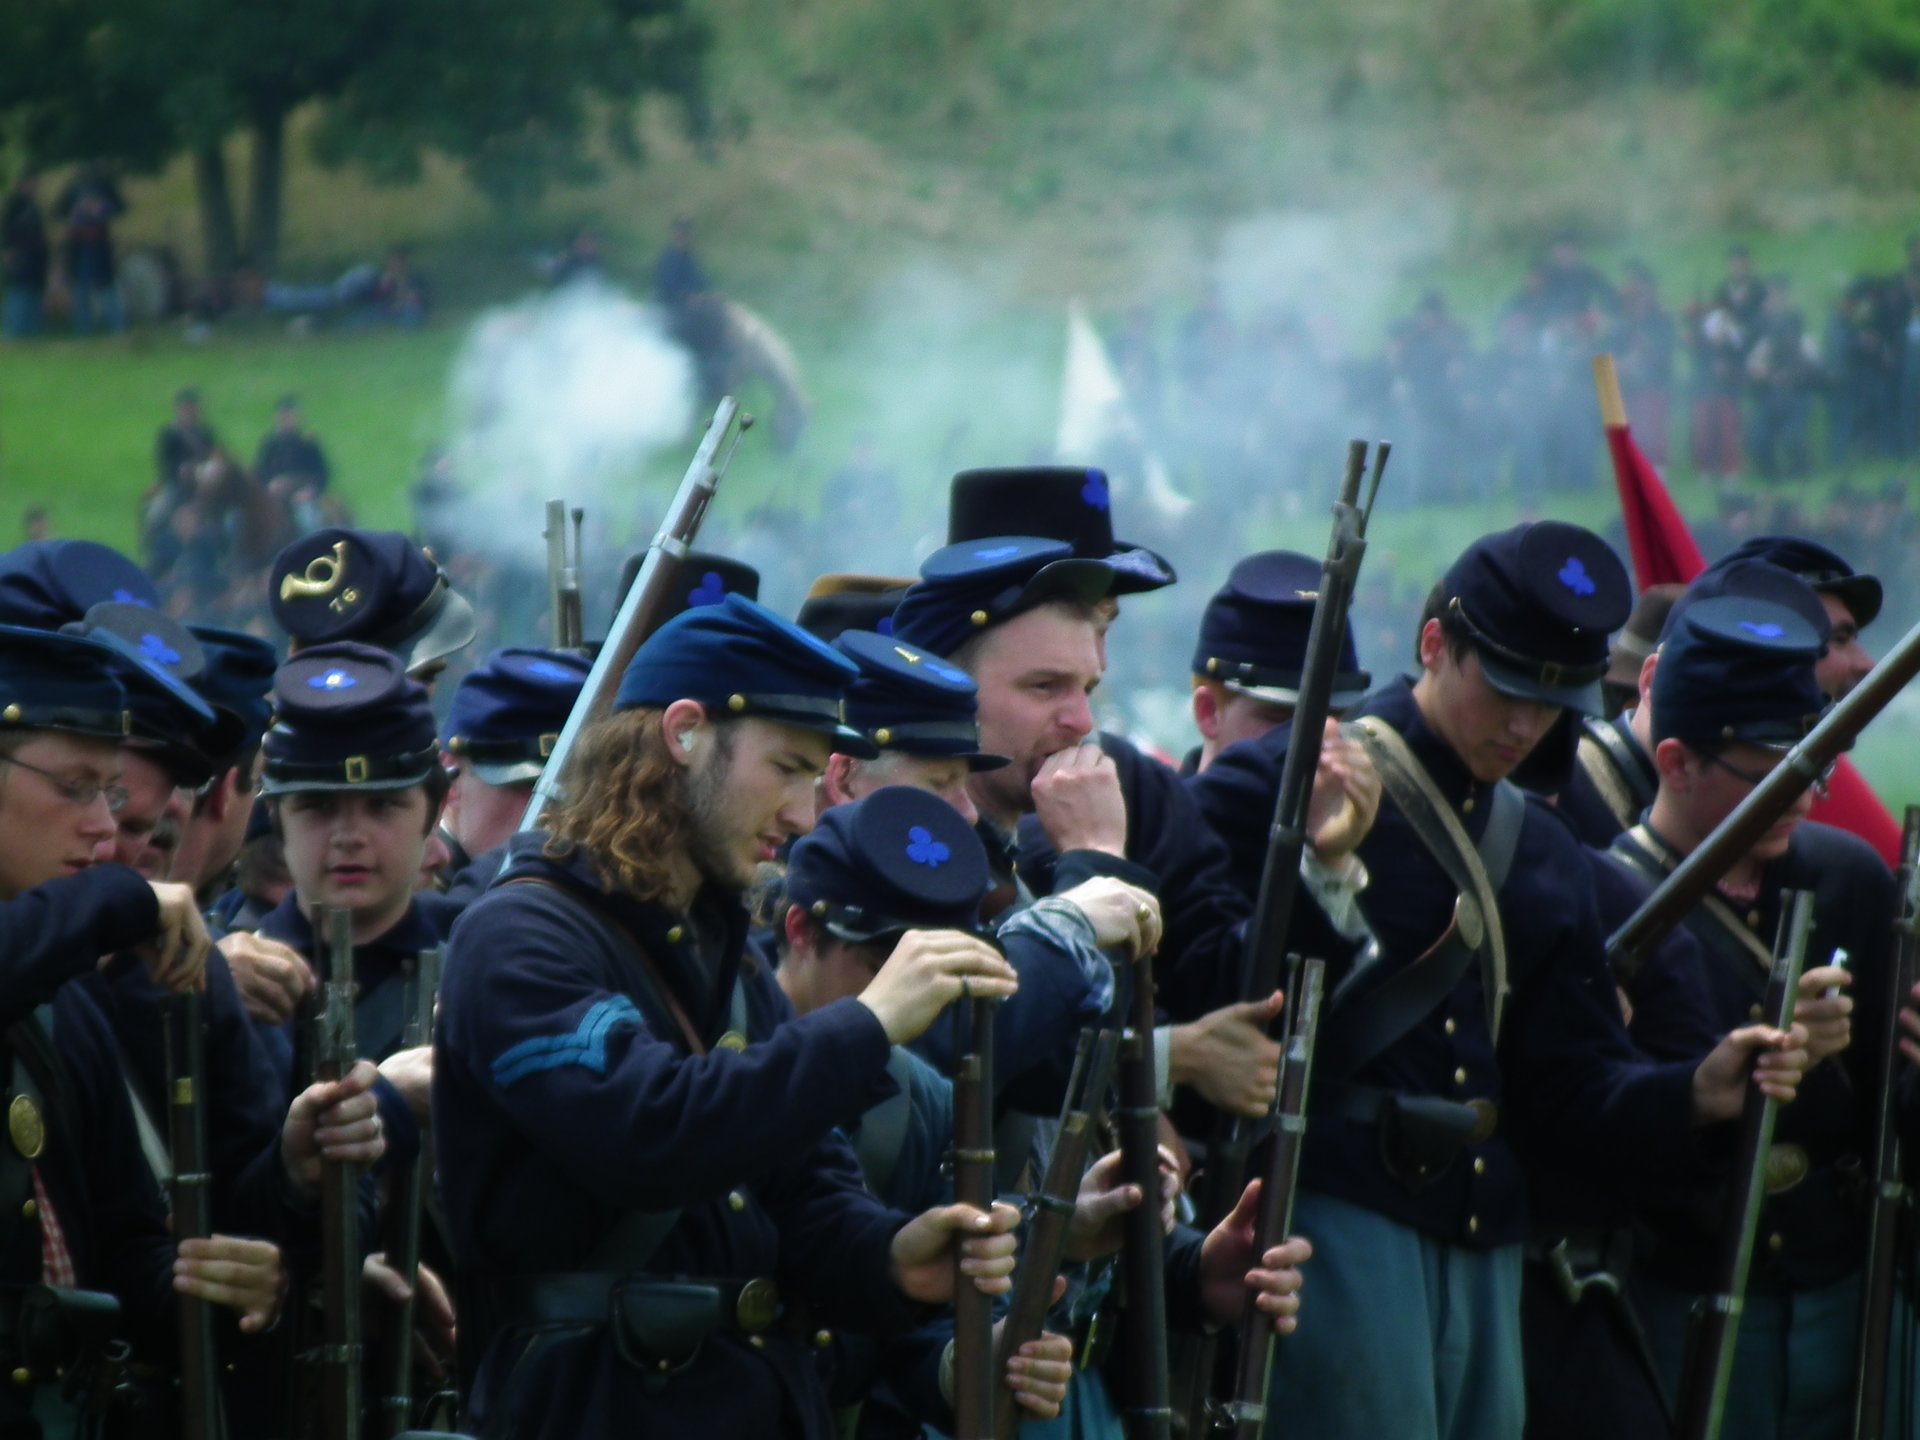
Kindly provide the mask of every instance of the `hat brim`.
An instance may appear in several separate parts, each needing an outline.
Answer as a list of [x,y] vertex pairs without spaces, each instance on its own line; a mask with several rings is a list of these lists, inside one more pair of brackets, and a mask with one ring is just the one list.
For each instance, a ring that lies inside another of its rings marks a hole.
[[1604,696],[1599,678],[1576,684],[1547,685],[1479,647],[1475,647],[1485,677],[1495,691],[1510,698],[1545,704],[1596,717],[1604,715]]
[[427,627],[407,641],[403,658],[405,668],[410,674],[428,665],[458,652],[471,643],[477,634],[477,623],[473,607],[467,599],[449,585],[444,592],[445,598]]
[[1080,558],[1070,558],[1052,562],[1042,567],[1023,588],[1006,619],[1053,599],[1069,599],[1091,604],[1114,593],[1117,572],[1108,561]]
[[741,718],[756,719],[827,737],[833,752],[864,760],[877,759],[882,752],[864,733],[847,725],[786,713],[750,711]]
[[524,759],[508,762],[480,763],[461,757],[470,773],[481,782],[490,786],[503,788],[535,783],[544,771],[545,759]]
[[1177,575],[1170,563],[1157,552],[1147,547],[1116,540],[1113,553],[1108,562],[1114,570],[1114,579],[1109,592],[1113,595],[1144,593],[1171,586],[1177,582]]
[[260,788],[261,795],[283,795],[326,792],[383,793],[403,790],[426,784],[432,772],[432,766],[427,766],[416,774],[359,782],[319,779],[277,779],[263,775]]
[[1840,599],[1852,617],[1857,628],[1863,630],[1878,616],[1884,604],[1884,589],[1878,578],[1869,574],[1856,574],[1849,577],[1822,582],[1812,587],[1818,593],[1831,593]]
[[[1371,676],[1368,671],[1336,676],[1329,698],[1329,710],[1336,713],[1351,709],[1363,701],[1371,689]],[[1232,693],[1246,696],[1262,703],[1291,708],[1298,706],[1298,692],[1296,688],[1257,685],[1231,680],[1221,680],[1222,687]]]

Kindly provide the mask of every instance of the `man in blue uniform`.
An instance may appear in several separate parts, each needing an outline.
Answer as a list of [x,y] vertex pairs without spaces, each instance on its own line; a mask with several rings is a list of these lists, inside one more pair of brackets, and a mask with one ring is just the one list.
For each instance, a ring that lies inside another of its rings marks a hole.
[[[1685,919],[1702,961],[1713,1020],[1722,1029],[1742,1024],[1761,997],[1783,889],[1814,890],[1815,922],[1803,992],[1816,995],[1849,979],[1831,965],[1843,955],[1853,964],[1852,998],[1804,1000],[1801,1020],[1813,1034],[1812,1068],[1776,1124],[1757,1248],[1738,1336],[1727,1433],[1759,1437],[1836,1437],[1848,1434],[1866,1233],[1856,1178],[1870,1153],[1878,1068],[1877,1039],[1849,1045],[1848,1011],[1859,1018],[1862,1038],[1881,1035],[1896,899],[1892,875],[1865,842],[1805,819],[1819,786],[1800,798]],[[1665,640],[1650,694],[1658,790],[1646,817],[1614,841],[1613,853],[1651,887],[1696,848],[1817,720],[1825,700],[1815,676],[1821,636],[1803,613],[1732,595],[1686,608]],[[1654,1351],[1670,1386],[1678,1379],[1692,1302],[1710,1288],[1716,1199],[1705,1193],[1641,1210],[1655,1237],[1637,1292]],[[1910,1142],[1916,1129],[1908,1106],[1903,1126]]]
[[491,883],[504,859],[504,846],[519,827],[537,781],[588,676],[591,666],[578,654],[543,649],[509,648],[497,651],[464,678],[456,690],[443,729],[443,748],[451,758],[453,776],[441,824],[452,856],[446,872],[449,896],[456,904],[467,904]]
[[1825,650],[1815,669],[1822,692],[1832,699],[1842,698],[1860,682],[1873,667],[1873,657],[1860,642],[1860,634],[1879,615],[1884,599],[1883,585],[1875,575],[1855,571],[1844,558],[1819,543],[1792,535],[1769,535],[1750,538],[1716,562],[1716,568],[1748,560],[1764,561],[1796,576],[1814,592],[1825,609],[1831,627]]
[[[1259,737],[1292,719],[1304,671],[1307,644],[1322,574],[1322,563],[1291,551],[1268,551],[1250,555],[1237,562],[1204,611],[1192,660],[1192,715],[1203,742],[1186,756],[1180,771],[1184,776],[1201,772],[1230,745]],[[1350,624],[1344,627],[1330,706],[1335,716],[1358,704],[1371,684],[1371,675],[1360,667]]]
[[[1316,1243],[1316,1321],[1280,1351],[1274,1383],[1302,1432],[1317,1436],[1516,1437],[1523,1426],[1519,1317],[1520,1250],[1529,1230],[1518,1146],[1560,1159],[1588,1174],[1660,1174],[1692,1165],[1698,1126],[1738,1114],[1757,1051],[1763,1084],[1786,1093],[1805,1059],[1790,1037],[1759,1027],[1736,1031],[1702,1063],[1645,1064],[1627,1039],[1602,954],[1591,883],[1578,842],[1548,805],[1521,795],[1516,779],[1557,790],[1572,762],[1575,713],[1598,711],[1608,632],[1626,616],[1629,590],[1624,568],[1599,538],[1574,526],[1543,521],[1479,539],[1456,560],[1430,598],[1418,640],[1418,678],[1375,691],[1352,726],[1381,772],[1387,795],[1358,855],[1372,874],[1393,876],[1359,897],[1375,944],[1349,963],[1352,948],[1304,906],[1288,948],[1336,959],[1329,1010],[1323,1019],[1296,1225]],[[1257,855],[1288,738],[1276,732],[1227,753],[1193,783],[1210,823]]]
[[569,761],[569,792],[545,832],[517,837],[507,869],[457,925],[443,989],[434,1085],[441,1187],[477,1366],[470,1411],[483,1434],[584,1439],[630,1432],[827,1437],[833,1424],[812,1357],[814,1339],[780,1323],[786,1294],[806,1301],[822,1323],[898,1330],[953,1294],[956,1242],[965,1279],[991,1294],[1007,1288],[1015,1212],[949,1205],[909,1218],[869,1197],[836,1126],[851,1122],[882,1095],[890,1046],[921,1031],[953,998],[1009,996],[1016,978],[999,958],[958,952],[907,991],[869,992],[764,1032],[747,1018],[747,993],[773,981],[741,967],[747,917],[738,900],[758,866],[813,823],[814,786],[833,748],[872,752],[838,717],[852,663],[754,603],[732,596],[673,619],[639,647],[607,715],[589,726]]

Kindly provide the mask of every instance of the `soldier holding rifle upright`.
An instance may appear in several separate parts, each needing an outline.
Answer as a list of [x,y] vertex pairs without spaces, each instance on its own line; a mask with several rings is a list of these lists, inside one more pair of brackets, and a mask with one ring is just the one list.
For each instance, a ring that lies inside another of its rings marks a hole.
[[[1783,888],[1814,891],[1815,915],[1796,1020],[1808,1030],[1811,1067],[1793,1104],[1780,1112],[1767,1165],[1767,1194],[1738,1330],[1725,1434],[1746,1437],[1837,1437],[1848,1434],[1866,1238],[1859,1175],[1870,1160],[1880,1057],[1851,1038],[1881,1034],[1897,900],[1892,876],[1865,841],[1805,819],[1823,787],[1817,782],[1782,815],[1683,922],[1699,958],[1712,1024],[1722,1030],[1745,1023],[1762,991]],[[1810,593],[1794,609],[1737,595],[1678,604],[1653,675],[1647,704],[1658,790],[1645,817],[1615,841],[1611,853],[1649,889],[1703,841],[1818,719],[1825,699],[1815,674],[1824,638],[1808,617],[1824,618]],[[1712,1196],[1683,1193],[1639,1210],[1654,1239],[1633,1293],[1669,1394],[1679,1378],[1695,1298],[1719,1286],[1711,1271],[1717,1210]],[[1672,1018],[1639,1004],[1632,1029],[1646,1045]],[[1901,1128],[1911,1136],[1917,1116],[1908,1108]]]
[[[1322,1440],[1382,1436],[1512,1440],[1523,1428],[1519,1309],[1521,1246],[1528,1228],[1518,1149],[1531,1146],[1626,1175],[1690,1165],[1701,1124],[1738,1115],[1756,1052],[1767,1085],[1789,1089],[1805,1059],[1787,1036],[1757,1028],[1738,1032],[1700,1064],[1647,1065],[1630,1046],[1605,968],[1589,872],[1576,839],[1547,805],[1523,795],[1515,781],[1557,790],[1573,758],[1575,713],[1598,710],[1608,632],[1626,617],[1629,589],[1623,566],[1598,537],[1571,525],[1543,521],[1479,539],[1456,560],[1430,597],[1417,640],[1417,677],[1374,693],[1350,732],[1368,748],[1388,794],[1358,854],[1375,880],[1359,901],[1378,946],[1357,956],[1308,906],[1299,910],[1297,951],[1340,959],[1322,1026],[1296,1225],[1316,1243],[1315,1322],[1279,1348],[1273,1400],[1293,1428]],[[1232,841],[1257,849],[1289,737],[1280,731],[1227,753],[1192,783],[1210,822]]]
[[442,1193],[463,1282],[463,1343],[476,1347],[470,1410],[483,1435],[591,1437],[636,1432],[825,1437],[834,1429],[813,1359],[815,1339],[783,1321],[804,1297],[822,1324],[901,1329],[954,1292],[956,1243],[969,1284],[1000,1292],[1012,1267],[1014,1210],[942,1206],[909,1218],[869,1197],[837,1127],[880,1096],[891,1042],[913,1035],[969,986],[976,999],[1013,993],[1014,972],[992,952],[961,949],[907,990],[867,991],[765,1032],[747,1018],[746,991],[773,981],[741,961],[748,919],[739,899],[759,864],[813,824],[815,782],[834,748],[872,749],[838,719],[852,663],[758,605],[732,596],[672,619],[638,647],[607,715],[588,724],[569,765],[567,793],[537,830],[515,839],[502,879],[461,918],[448,956],[434,1086]]

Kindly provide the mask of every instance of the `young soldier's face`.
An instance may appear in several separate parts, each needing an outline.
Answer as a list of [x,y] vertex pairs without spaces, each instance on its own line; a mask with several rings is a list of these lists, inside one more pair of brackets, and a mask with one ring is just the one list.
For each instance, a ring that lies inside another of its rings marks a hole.
[[514,834],[524,816],[532,794],[532,782],[497,787],[481,780],[463,763],[456,772],[452,785],[446,813],[446,824],[449,831],[470,856],[478,856],[502,844]]
[[1873,658],[1860,642],[1858,626],[1849,610],[1837,596],[1822,591],[1820,598],[1828,614],[1831,630],[1825,655],[1815,665],[1815,676],[1822,692],[1832,699],[1842,698],[1863,680],[1873,667]]
[[191,794],[176,787],[172,773],[136,748],[127,746],[122,755],[123,784],[129,795],[118,815],[113,858],[151,880],[168,880],[184,824],[191,814]]
[[982,752],[1010,757],[1012,763],[1003,769],[975,774],[970,784],[976,801],[991,812],[1032,810],[1031,783],[1048,758],[1081,742],[1095,728],[1088,698],[1101,678],[1102,662],[1094,624],[1066,606],[1042,605],[998,626],[979,648],[971,668],[978,687],[978,719]]
[[[0,898],[6,898],[110,858],[117,825],[105,787],[118,785],[121,771],[119,748],[112,742],[55,733],[40,733],[20,744],[9,758],[18,763],[0,763]],[[69,791],[95,789],[82,804]]]
[[[1780,753],[1749,744],[1735,743],[1714,757],[1688,748],[1682,786],[1676,788],[1665,774],[1661,784],[1674,792],[1690,830],[1703,837],[1723,821],[1782,760]],[[1819,793],[1817,787],[1809,787],[1760,838],[1748,853],[1751,859],[1765,863],[1786,853],[1792,832],[1809,813]]]
[[706,881],[733,892],[744,891],[754,880],[758,864],[775,860],[786,842],[811,830],[815,811],[814,786],[824,770],[832,747],[824,734],[752,717],[727,725],[723,744],[706,734],[686,782],[694,832],[690,841],[691,858]]
[[319,904],[347,908],[354,916],[356,933],[371,935],[397,921],[406,910],[424,854],[430,821],[428,798],[423,788],[416,786],[402,790],[375,792],[315,791],[288,795],[277,801],[287,867],[304,910]]
[[856,761],[848,767],[846,785],[849,798],[857,801],[881,787],[903,785],[923,789],[946,801],[971,825],[977,821],[978,813],[966,788],[971,771],[965,759],[895,753],[883,756],[873,761]]
[[1479,782],[1489,785],[1509,776],[1544,738],[1562,714],[1561,707],[1512,698],[1496,690],[1485,676],[1478,655],[1469,649],[1456,659],[1435,621],[1430,621],[1421,639],[1421,658],[1433,704],[1422,711]]

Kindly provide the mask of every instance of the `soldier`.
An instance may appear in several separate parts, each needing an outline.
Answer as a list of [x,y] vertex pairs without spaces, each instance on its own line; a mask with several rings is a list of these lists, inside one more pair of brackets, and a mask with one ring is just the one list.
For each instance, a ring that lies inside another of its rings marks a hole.
[[491,883],[504,859],[504,847],[525,815],[533,789],[586,681],[591,666],[578,654],[530,648],[507,648],[496,652],[463,679],[456,690],[444,725],[444,747],[453,776],[441,825],[452,856],[447,872],[450,899],[467,904]]
[[[283,1274],[275,1245],[221,1235],[175,1246],[166,1233],[164,1209],[140,1156],[112,1032],[75,979],[88,975],[111,948],[136,947],[155,982],[175,992],[199,984],[209,947],[187,890],[150,884],[119,865],[94,866],[113,838],[120,746],[128,725],[114,651],[88,638],[7,627],[0,636],[0,897],[8,913],[0,959],[7,975],[5,1048],[10,1052],[9,1144],[0,1156],[6,1224],[0,1262],[10,1295],[5,1362],[16,1380],[0,1404],[5,1424],[27,1433],[69,1433],[92,1386],[104,1380],[103,1395],[127,1377],[107,1363],[107,1342],[118,1334],[137,1341],[143,1361],[166,1361],[176,1295],[187,1294],[240,1311],[243,1332],[260,1332],[277,1313]],[[81,1290],[110,1291],[121,1311],[104,1321]],[[46,1305],[34,1331],[26,1304],[37,1294]],[[51,1349],[28,1349],[33,1332],[56,1338]]]
[[[1549,805],[1523,798],[1515,779],[1557,789],[1573,759],[1575,714],[1598,711],[1608,632],[1627,616],[1629,589],[1622,565],[1596,536],[1571,525],[1543,521],[1479,539],[1457,559],[1429,598],[1418,641],[1419,677],[1375,691],[1356,722],[1389,792],[1357,853],[1370,872],[1394,877],[1359,897],[1376,945],[1359,964],[1336,963],[1330,1011],[1323,1020],[1296,1222],[1324,1257],[1316,1273],[1316,1321],[1280,1351],[1273,1385],[1300,1431],[1318,1436],[1519,1436],[1524,1412],[1519,1326],[1520,1258],[1528,1220],[1517,1145],[1615,1177],[1687,1171],[1699,1126],[1739,1114],[1756,1051],[1762,1085],[1789,1094],[1805,1058],[1792,1036],[1755,1026],[1734,1032],[1702,1063],[1645,1064],[1627,1039],[1601,952],[1593,891],[1580,846]],[[1260,848],[1288,736],[1278,731],[1228,753],[1193,783],[1209,822],[1239,844]],[[1306,906],[1288,948],[1345,962],[1352,949]]]
[[330,471],[324,452],[311,431],[302,428],[298,397],[288,394],[276,401],[272,428],[260,443],[254,465],[254,479],[272,494],[288,502],[290,507],[310,505],[316,496],[327,487]]
[[986,999],[1014,992],[1011,967],[974,949],[951,955],[903,989],[866,992],[765,1032],[747,1018],[747,995],[773,981],[741,966],[747,917],[738,900],[758,866],[813,823],[813,786],[833,749],[872,750],[837,718],[852,663],[756,604],[733,595],[670,620],[638,649],[608,714],[585,730],[550,830],[516,837],[502,879],[463,916],[443,985],[435,1086],[441,1186],[461,1278],[477,1370],[469,1409],[484,1434],[589,1439],[633,1430],[825,1437],[834,1430],[807,1337],[778,1324],[782,1290],[803,1296],[825,1322],[902,1329],[914,1306],[950,1298],[957,1242],[970,1280],[989,1294],[1007,1289],[1015,1211],[949,1205],[909,1218],[869,1198],[836,1127],[878,1099],[891,1044],[913,1036],[966,988]]
[[202,648],[206,665],[194,688],[219,712],[231,717],[233,728],[224,752],[211,756],[214,774],[194,790],[191,811],[174,859],[173,878],[192,886],[208,909],[224,890],[243,844],[256,787],[260,744],[271,718],[270,691],[277,658],[271,645],[253,635],[210,627],[189,627]]
[[[1192,663],[1192,715],[1203,742],[1187,755],[1180,772],[1188,776],[1204,770],[1221,751],[1242,740],[1253,739],[1291,720],[1303,676],[1307,645],[1322,569],[1319,562],[1293,552],[1268,550],[1239,560],[1204,612]],[[1350,625],[1345,626],[1331,700],[1331,711],[1338,715],[1360,702],[1371,684],[1371,676],[1360,668]]]
[[473,610],[432,556],[400,533],[329,528],[310,532],[283,549],[272,564],[269,598],[275,620],[291,638],[294,651],[326,642],[353,641],[387,650],[400,658],[407,673],[430,690],[451,656],[472,642],[477,630]]
[[[1896,899],[1892,875],[1858,838],[1804,819],[1821,785],[1815,784],[1730,870],[1684,923],[1701,956],[1713,1022],[1722,1029],[1744,1023],[1761,994],[1784,889],[1815,891],[1815,928],[1797,1021],[1810,1031],[1810,1067],[1796,1103],[1780,1113],[1768,1162],[1768,1192],[1738,1335],[1727,1429],[1744,1437],[1847,1435],[1866,1235],[1855,1179],[1871,1150],[1879,1056],[1872,1045],[1850,1046],[1850,1016],[1857,1013],[1865,1036],[1880,1035]],[[1651,887],[1698,846],[1816,721],[1825,699],[1815,675],[1821,637],[1805,613],[1738,595],[1688,606],[1671,628],[1651,685],[1652,735],[1660,784],[1647,816],[1615,841],[1612,852]],[[1711,1194],[1641,1210],[1655,1237],[1636,1291],[1654,1353],[1671,1387],[1679,1374],[1690,1310],[1698,1294],[1713,1288],[1710,1239],[1717,1207]],[[1902,1128],[1910,1140],[1917,1131],[1911,1105],[1902,1105]]]
[[[1826,642],[1830,625],[1820,600],[1795,576],[1760,559],[1728,559],[1708,569],[1661,607],[1660,639],[1646,649],[1636,672],[1637,702],[1613,718],[1584,717],[1578,742],[1577,765],[1558,796],[1558,808],[1584,843],[1603,850],[1623,831],[1638,822],[1654,798],[1658,778],[1653,758],[1652,711],[1648,698],[1659,661],[1661,641],[1691,604],[1730,594],[1781,605],[1795,611]],[[1608,663],[1610,675],[1622,657],[1618,641]],[[1652,610],[1643,596],[1630,629],[1642,619],[1642,609]]]
[[1872,574],[1858,573],[1841,557],[1820,544],[1797,536],[1773,535],[1750,538],[1717,562],[1715,569],[1750,559],[1764,561],[1796,575],[1812,589],[1826,610],[1831,629],[1816,671],[1822,691],[1833,700],[1844,697],[1873,669],[1873,658],[1859,642],[1859,634],[1879,615],[1884,597],[1882,583]]

